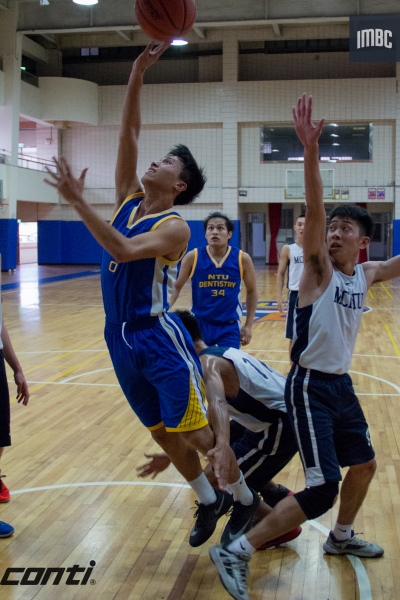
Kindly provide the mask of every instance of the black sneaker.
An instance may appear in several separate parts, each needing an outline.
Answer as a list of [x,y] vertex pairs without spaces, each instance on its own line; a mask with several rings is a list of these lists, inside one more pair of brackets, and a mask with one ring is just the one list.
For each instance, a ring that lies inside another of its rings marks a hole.
[[278,487],[274,489],[261,489],[260,493],[264,501],[272,508],[279,502],[284,498],[288,496],[293,495],[293,492],[284,486],[279,484],[278,483]]
[[251,505],[246,506],[237,501],[233,502],[233,508],[231,516],[221,536],[221,545],[224,549],[233,541],[248,531],[251,527],[254,513],[260,504],[260,499],[258,495],[254,490],[250,490],[253,495],[253,501]]
[[231,494],[218,490],[214,490],[217,496],[217,500],[212,505],[205,505],[196,501],[195,502],[198,508],[194,515],[196,522],[190,534],[189,543],[192,547],[197,547],[201,545],[209,539],[215,530],[218,519],[227,513],[231,507],[233,502]]

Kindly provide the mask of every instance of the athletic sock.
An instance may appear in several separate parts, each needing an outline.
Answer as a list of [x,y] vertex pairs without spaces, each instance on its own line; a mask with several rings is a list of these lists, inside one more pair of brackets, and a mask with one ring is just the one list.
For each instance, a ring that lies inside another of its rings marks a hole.
[[333,532],[334,537],[339,541],[342,541],[347,540],[352,537],[352,533],[353,525],[342,525],[337,522],[336,523]]
[[252,555],[256,550],[248,541],[245,535],[241,535],[240,537],[235,540],[227,546],[227,550],[235,554],[235,555],[239,555],[243,552]]
[[189,482],[188,483],[198,497],[201,504],[208,505],[212,504],[217,501],[217,496],[214,490],[208,480],[203,471],[200,476],[194,480]]
[[233,495],[234,501],[237,501],[246,506],[252,505],[254,499],[252,493],[248,487],[243,475],[240,471],[240,476],[238,480],[234,483],[227,484]]

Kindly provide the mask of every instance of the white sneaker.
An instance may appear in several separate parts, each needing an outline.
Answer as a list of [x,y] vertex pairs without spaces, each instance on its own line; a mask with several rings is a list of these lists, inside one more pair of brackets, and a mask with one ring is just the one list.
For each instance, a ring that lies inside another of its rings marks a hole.
[[342,541],[337,540],[331,531],[326,541],[323,545],[324,551],[328,554],[335,555],[350,554],[361,557],[372,558],[376,558],[381,557],[384,553],[383,548],[378,545],[357,538],[353,531],[351,532],[353,536],[346,540]]
[[218,545],[210,547],[209,551],[210,557],[216,567],[220,577],[221,582],[229,594],[236,600],[250,600],[247,589],[247,577],[249,572],[248,563],[251,557],[248,553],[242,552],[239,556],[225,549]]

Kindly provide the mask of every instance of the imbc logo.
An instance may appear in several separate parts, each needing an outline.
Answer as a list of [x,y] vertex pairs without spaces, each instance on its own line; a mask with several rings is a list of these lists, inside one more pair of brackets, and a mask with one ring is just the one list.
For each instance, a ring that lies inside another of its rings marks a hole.
[[350,16],[350,34],[349,45],[350,49],[349,58],[350,62],[398,62],[400,59],[400,15],[369,15],[365,16]]
[[[23,568],[11,567],[7,568],[0,582],[0,585],[4,585],[8,586],[15,585],[45,585],[49,583],[53,585],[59,585],[61,582],[67,585],[87,585],[88,581],[92,585],[96,582],[93,579],[89,580],[95,566],[96,562],[92,560],[89,568],[80,567],[80,565],[75,565],[69,568],[38,568],[34,567],[30,568]],[[62,582],[63,577],[66,572],[69,575]],[[84,574],[80,580],[78,574]],[[50,582],[50,578],[55,575],[54,579]]]
[[392,48],[393,45],[391,40],[393,36],[392,31],[388,30],[376,29],[364,29],[360,31],[357,31],[357,49],[372,46],[379,47]]

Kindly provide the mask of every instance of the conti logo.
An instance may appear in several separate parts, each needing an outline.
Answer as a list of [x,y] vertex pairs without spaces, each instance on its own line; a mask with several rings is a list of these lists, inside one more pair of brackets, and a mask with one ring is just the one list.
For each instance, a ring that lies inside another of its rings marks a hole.
[[391,49],[393,45],[392,40],[393,36],[392,31],[385,29],[385,30],[377,28],[378,29],[374,29],[364,29],[357,31],[357,49],[368,47],[383,47]]
[[[80,565],[75,565],[69,568],[23,568],[11,567],[6,569],[0,583],[0,585],[8,586],[27,585],[45,585],[49,583],[53,585],[59,585],[61,582],[66,585],[87,585],[88,581],[92,586],[96,583],[94,579],[89,579],[96,564],[95,560],[91,560],[89,568],[80,567]],[[84,575],[81,580],[77,578],[79,573]],[[68,574],[65,580],[62,582],[65,572]],[[54,579],[51,582],[49,578],[55,575]]]

